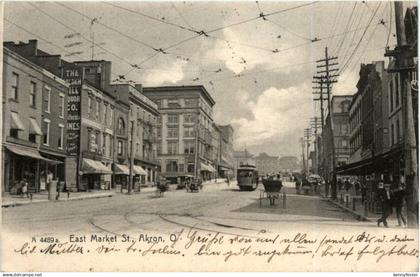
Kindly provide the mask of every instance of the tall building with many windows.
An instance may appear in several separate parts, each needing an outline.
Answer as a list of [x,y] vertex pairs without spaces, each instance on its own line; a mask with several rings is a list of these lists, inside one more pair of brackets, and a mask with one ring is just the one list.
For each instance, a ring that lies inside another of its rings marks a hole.
[[178,181],[180,177],[187,175],[195,175],[200,176],[205,180],[210,179],[216,171],[214,167],[212,156],[212,141],[213,107],[215,102],[211,96],[203,86],[170,86],[166,87],[143,87],[143,94],[157,104],[160,114],[157,127],[157,147],[158,159],[161,165],[162,171],[162,175],[170,179],[174,182]]

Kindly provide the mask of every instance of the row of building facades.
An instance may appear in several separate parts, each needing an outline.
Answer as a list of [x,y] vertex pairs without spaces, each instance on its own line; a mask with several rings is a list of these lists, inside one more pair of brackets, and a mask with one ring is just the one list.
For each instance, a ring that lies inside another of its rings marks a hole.
[[300,167],[298,158],[294,156],[285,156],[281,157],[275,156],[271,156],[264,152],[260,153],[257,157],[248,152],[246,148],[242,151],[234,151],[234,157],[235,161],[234,168],[236,169],[243,165],[254,165],[260,176],[276,174],[280,172],[287,172],[291,173],[299,170]]
[[[326,117],[322,135],[316,137],[316,154],[312,155],[312,171],[324,176],[327,180],[331,180],[333,172],[340,175],[344,178],[358,178],[360,182],[365,183],[371,193],[374,193],[380,181],[394,183],[404,180],[404,140],[406,129],[404,118],[405,111],[403,106],[404,94],[411,93],[413,100],[414,122],[416,138],[418,142],[418,125],[417,58],[417,54],[408,73],[410,85],[405,91],[400,75],[396,70],[396,58],[390,57],[386,67],[384,61],[375,61],[369,64],[361,64],[359,72],[359,79],[356,85],[357,91],[352,95],[341,95],[333,96],[331,100],[331,110]],[[417,49],[417,7],[406,9],[405,18],[405,34],[408,46],[413,49]],[[333,146],[335,154],[335,166],[332,162]],[[331,129],[333,130],[333,140],[332,136]],[[330,144],[334,141],[334,146]]]
[[112,82],[111,62],[102,60],[67,62],[58,55],[49,54],[39,49],[35,39],[25,43],[4,42],[3,53],[3,132],[2,141],[3,181],[2,192],[15,193],[20,182],[25,179],[31,192],[46,190],[48,182],[52,179],[60,181],[69,191],[85,191],[95,189],[108,189],[127,186],[131,167],[136,186],[153,184],[160,175],[174,182],[178,182],[187,175],[200,177],[205,180],[218,177],[227,177],[233,171],[233,128],[229,125],[217,125],[213,120],[213,108],[215,101],[203,86],[144,87],[140,84],[133,85]]

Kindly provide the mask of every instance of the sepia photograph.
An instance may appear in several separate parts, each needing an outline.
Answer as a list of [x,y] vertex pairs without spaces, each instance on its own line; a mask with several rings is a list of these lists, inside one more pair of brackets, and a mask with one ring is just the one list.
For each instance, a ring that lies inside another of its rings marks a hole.
[[34,272],[380,272],[415,272],[419,271],[418,96],[417,1],[250,1],[30,1],[2,1],[2,43],[1,210],[0,269],[3,273]]

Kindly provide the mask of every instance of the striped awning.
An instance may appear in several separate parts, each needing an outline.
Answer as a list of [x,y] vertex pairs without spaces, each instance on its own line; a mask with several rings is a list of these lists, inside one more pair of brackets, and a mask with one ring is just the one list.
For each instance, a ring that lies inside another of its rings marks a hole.
[[24,125],[21,120],[17,112],[11,112],[11,129],[24,130]]
[[82,171],[85,174],[112,174],[112,171],[110,170],[103,164],[99,161],[97,161],[89,159],[84,158],[83,160]]
[[147,173],[141,166],[133,165],[133,170],[135,175],[145,175],[146,177]]
[[40,155],[39,151],[35,149],[31,149],[26,147],[20,146],[5,145],[6,148],[10,151],[17,155],[27,157],[44,161],[51,164],[58,164],[63,163],[60,161],[52,160],[44,157]]
[[114,164],[114,171],[116,175],[129,175],[129,168],[125,165],[118,164]]
[[37,135],[42,136],[42,132],[38,124],[34,118],[30,118],[30,127],[29,132],[30,134],[34,134]]

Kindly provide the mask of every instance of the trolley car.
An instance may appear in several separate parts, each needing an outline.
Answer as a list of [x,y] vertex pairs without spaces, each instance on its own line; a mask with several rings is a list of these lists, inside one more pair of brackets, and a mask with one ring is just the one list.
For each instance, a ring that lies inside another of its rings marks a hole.
[[241,165],[237,170],[237,183],[241,191],[242,190],[247,190],[251,191],[256,189],[258,185],[258,172],[255,167],[256,166],[250,165]]

